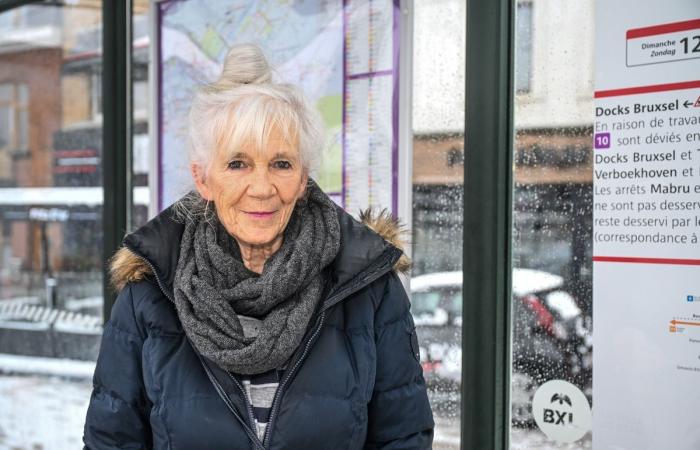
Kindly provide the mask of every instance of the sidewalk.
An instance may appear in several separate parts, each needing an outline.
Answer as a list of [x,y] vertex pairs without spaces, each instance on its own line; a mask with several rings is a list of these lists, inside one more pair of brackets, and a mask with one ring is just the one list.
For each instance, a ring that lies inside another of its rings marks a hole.
[[74,379],[89,381],[92,377],[95,367],[95,362],[43,357],[2,354],[0,352],[0,374],[9,374],[40,375]]

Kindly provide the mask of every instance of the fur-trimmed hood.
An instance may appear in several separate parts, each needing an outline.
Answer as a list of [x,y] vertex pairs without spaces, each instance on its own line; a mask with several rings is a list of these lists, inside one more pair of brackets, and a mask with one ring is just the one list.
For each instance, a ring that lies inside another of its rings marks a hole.
[[[173,249],[173,242],[179,247],[179,239],[173,241],[171,236],[166,236],[158,232],[164,225],[171,224],[167,229],[169,235],[181,233],[182,225],[172,222],[168,209],[162,213],[143,227],[124,238],[124,246],[115,253],[110,262],[111,284],[116,291],[120,291],[127,283],[140,281],[153,274],[153,268],[159,273],[159,280],[164,280],[166,285],[174,274],[173,264],[177,262],[177,252],[170,252],[176,256],[164,257],[160,251],[158,257],[152,256],[159,247]],[[404,226],[386,210],[376,211],[371,208],[360,213],[361,223],[367,227],[365,236],[357,236],[359,223],[338,207],[341,221],[341,229],[351,230],[351,233],[341,233],[341,253],[344,247],[348,253],[356,252],[357,249],[349,250],[351,246],[343,245],[342,238],[346,239],[355,237],[360,238],[372,235],[381,237],[390,246],[400,251],[402,255],[393,262],[393,270],[405,273],[410,269],[410,260],[403,251],[407,243],[405,239],[407,232]],[[357,259],[357,255],[351,255],[350,260]],[[170,286],[161,286],[161,288],[170,288]],[[354,225],[347,222],[353,221]]]

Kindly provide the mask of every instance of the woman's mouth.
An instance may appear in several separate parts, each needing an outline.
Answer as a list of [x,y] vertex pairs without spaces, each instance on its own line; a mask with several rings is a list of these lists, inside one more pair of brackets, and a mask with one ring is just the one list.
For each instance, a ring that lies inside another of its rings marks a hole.
[[264,219],[264,218],[268,218],[274,215],[276,211],[244,211],[246,214],[253,218]]

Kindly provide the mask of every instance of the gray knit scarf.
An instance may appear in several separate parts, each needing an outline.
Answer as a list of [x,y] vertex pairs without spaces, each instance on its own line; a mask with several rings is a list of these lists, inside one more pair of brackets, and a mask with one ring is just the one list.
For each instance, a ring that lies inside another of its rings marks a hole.
[[[199,352],[228,371],[240,374],[257,374],[276,368],[282,368],[300,343],[321,297],[325,282],[323,269],[334,260],[340,245],[340,232],[335,204],[310,180],[305,199],[298,200],[285,230],[281,247],[265,262],[262,274],[258,275],[244,266],[237,243],[220,222],[215,214],[193,215],[186,220],[174,282],[175,304],[179,318],[188,337]],[[261,321],[257,336],[245,335],[239,315],[257,318]]]

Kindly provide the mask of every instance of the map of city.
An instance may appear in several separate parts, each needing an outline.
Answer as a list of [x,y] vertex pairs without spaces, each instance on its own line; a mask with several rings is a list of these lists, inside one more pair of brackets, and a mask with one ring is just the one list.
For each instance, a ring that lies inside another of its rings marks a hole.
[[158,3],[158,60],[159,112],[160,209],[170,204],[191,188],[187,159],[187,114],[197,86],[216,80],[220,72],[224,57],[231,46],[238,43],[254,43],[261,47],[274,68],[273,79],[299,86],[322,115],[327,132],[323,163],[315,178],[323,190],[348,211],[355,213],[370,206],[397,211],[398,123],[398,83],[397,0],[235,0],[224,2],[213,0],[167,0]]
[[323,189],[330,193],[340,193],[342,189],[342,149],[341,145],[343,77],[343,14],[342,1],[247,1],[188,0],[163,2],[159,3],[161,22],[160,58],[161,66],[161,115],[162,181],[162,206],[166,206],[179,197],[187,187],[177,184],[189,178],[186,158],[187,126],[187,113],[197,86],[214,80],[220,72],[225,54],[230,46],[237,43],[252,42],[262,47],[275,70],[277,80],[298,85],[316,106],[323,117],[327,131],[327,143],[324,155],[324,164],[316,178]]

